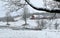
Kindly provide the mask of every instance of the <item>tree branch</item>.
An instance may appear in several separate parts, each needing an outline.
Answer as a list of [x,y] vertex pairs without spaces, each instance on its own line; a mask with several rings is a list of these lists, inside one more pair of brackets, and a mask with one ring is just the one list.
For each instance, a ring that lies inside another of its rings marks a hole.
[[53,0],[59,2],[60,2],[60,0]]
[[52,13],[60,13],[60,10],[58,9],[51,10],[44,8],[38,8],[29,3],[27,0],[25,0],[31,7],[35,9],[40,11],[44,11]]

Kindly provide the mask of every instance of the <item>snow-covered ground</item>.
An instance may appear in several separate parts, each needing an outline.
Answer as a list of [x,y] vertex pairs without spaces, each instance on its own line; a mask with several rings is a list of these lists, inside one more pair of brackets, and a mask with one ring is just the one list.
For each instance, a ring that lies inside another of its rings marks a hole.
[[0,38],[60,38],[60,32],[56,30],[53,31],[49,30],[35,31],[37,30],[17,30],[5,29],[0,29]]
[[[44,25],[45,27],[50,28],[51,26],[51,29],[55,29],[55,23],[57,22],[59,26],[58,29],[60,29],[60,19],[55,19],[57,20],[44,20],[45,24]],[[13,27],[20,27],[25,23],[24,20],[19,20],[15,22],[9,22],[10,26]],[[33,28],[37,26],[38,26],[38,25],[37,21],[39,20],[33,20],[27,19],[27,23],[28,23],[27,27],[29,27]],[[5,24],[7,24],[7,22],[0,22],[0,26],[5,26],[9,26]],[[40,20],[40,22],[41,22],[41,21]]]
[[[57,30],[53,29],[49,29],[37,30],[14,30],[6,28],[4,29],[0,28],[0,38],[60,38],[60,30],[59,29]],[[24,25],[24,21],[22,20],[20,20],[16,22],[10,22],[11,25],[9,26],[18,26],[18,27],[22,25],[23,23]],[[37,25],[36,20],[28,20],[28,22],[26,22],[30,25],[29,28],[30,26],[33,27]],[[1,22],[0,23],[1,25],[5,25],[7,23],[5,22],[6,23]],[[56,21],[56,20],[52,22],[52,26]],[[58,23],[60,23],[59,21]],[[45,21],[46,21],[46,20],[45,19]],[[57,21],[58,21],[58,20],[57,19]],[[53,24],[53,22],[54,22],[54,23]]]

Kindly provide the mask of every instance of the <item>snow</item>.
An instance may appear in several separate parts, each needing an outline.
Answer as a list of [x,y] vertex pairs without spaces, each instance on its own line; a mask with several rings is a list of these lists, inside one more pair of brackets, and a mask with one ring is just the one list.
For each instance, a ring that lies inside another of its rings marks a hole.
[[[58,30],[54,29],[54,25],[56,21],[58,21],[59,24],[60,24],[60,19],[57,20],[53,20],[53,22],[49,20],[47,20],[47,25],[46,25],[48,28],[47,29],[43,29],[43,30],[22,30],[20,29],[20,30],[12,30],[12,29],[14,27],[14,28],[17,28],[17,29],[20,28],[20,26],[22,26],[25,22],[24,22],[25,21],[20,19],[20,18],[17,18],[18,21],[17,22],[9,22],[11,28],[5,28],[3,29],[3,28],[0,28],[0,38],[60,38],[60,26],[59,27]],[[26,26],[31,28],[33,28],[33,27],[37,26],[37,23],[36,22],[37,20],[27,20],[28,25],[29,24],[29,26]],[[40,7],[41,6],[42,7],[42,5],[44,5],[42,1],[37,0],[35,1],[33,0],[34,1],[34,3],[32,2],[32,0],[31,1],[31,3],[36,5],[36,7]],[[4,4],[2,5],[2,2],[0,1],[0,7],[1,9],[0,9],[0,17],[4,17],[6,13],[5,13],[5,11],[3,13],[4,7],[2,7]],[[22,10],[19,10],[18,12],[13,12],[13,13],[11,13],[13,17],[14,15],[19,15],[19,14],[22,14],[23,12]],[[6,22],[0,22],[0,26],[8,26],[6,25]],[[30,10],[29,10],[32,13],[32,12],[36,12],[37,10],[35,10],[29,6],[28,8],[30,8]],[[49,29],[49,26],[48,25],[51,24],[51,27],[52,29]],[[37,4],[36,2],[38,2]],[[48,23],[48,22],[50,22]],[[35,3],[36,3],[36,4]],[[40,3],[40,4],[39,3]],[[38,5],[39,4],[39,5]],[[41,4],[42,4],[42,5]],[[16,20],[16,19],[15,19]],[[20,20],[19,20],[20,19]],[[45,21],[46,21],[46,20]],[[17,27],[18,27],[18,28]]]
[[5,29],[0,29],[0,38],[60,38],[60,31],[59,33],[56,29],[56,31],[52,31],[52,32],[48,30],[41,30],[43,31],[37,30],[39,31],[33,30],[17,30]]
[[[60,38],[60,30],[58,29],[59,30],[54,29],[50,29],[46,28],[48,29],[38,30],[20,30],[22,29],[18,30],[13,30],[9,28],[2,29],[1,27],[0,32],[0,38]],[[20,20],[16,22],[8,22],[11,23],[10,27],[17,26],[19,27],[20,26],[25,23],[24,22],[23,20]],[[32,26],[36,26],[37,25],[36,22],[38,20],[28,20],[27,24],[28,23],[32,28]],[[54,23],[56,20],[53,21]],[[53,22],[52,26],[54,24]],[[3,23],[2,21],[1,23]],[[46,20],[45,19],[45,21],[46,21]],[[51,21],[51,22],[52,22],[52,21]]]

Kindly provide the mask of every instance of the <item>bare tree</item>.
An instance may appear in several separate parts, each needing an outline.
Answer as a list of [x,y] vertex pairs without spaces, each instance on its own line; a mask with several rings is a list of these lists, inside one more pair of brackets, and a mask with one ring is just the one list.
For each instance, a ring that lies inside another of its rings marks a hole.
[[6,19],[7,17],[6,21],[7,19],[7,25],[11,25],[9,23],[8,17],[9,19],[9,16],[12,16],[8,13],[6,13]]
[[23,15],[23,19],[25,22],[24,26],[25,25],[27,25],[27,17],[28,9],[26,5],[25,6],[23,9],[24,11]]
[[58,29],[59,24],[58,24],[56,20],[56,23],[53,25],[55,25],[55,29]]
[[9,12],[12,12],[17,11],[25,6],[25,1],[23,0],[0,0],[5,2],[7,3],[3,6],[5,6],[5,10],[9,10]]
[[22,26],[25,28],[28,28],[26,27],[30,24],[27,23],[27,18],[31,16],[30,15],[27,5],[28,7],[28,4],[26,4],[23,9],[24,12],[22,18],[25,22]]

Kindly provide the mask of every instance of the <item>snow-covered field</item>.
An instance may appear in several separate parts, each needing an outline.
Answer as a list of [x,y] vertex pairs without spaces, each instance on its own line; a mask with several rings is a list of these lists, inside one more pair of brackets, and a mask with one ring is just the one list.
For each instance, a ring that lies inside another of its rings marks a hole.
[[[43,30],[12,30],[12,29],[8,29],[8,28],[2,29],[2,28],[0,28],[0,38],[60,38],[60,30],[51,29],[49,30],[49,29],[43,29]],[[17,21],[17,22],[10,22],[11,24],[10,26],[21,26],[22,24],[24,24],[24,21],[21,20],[21,21]],[[32,27],[33,25],[36,26],[37,24],[36,24],[36,20],[34,21],[34,20],[28,20],[29,25]],[[0,22],[1,25],[3,23],[3,25],[7,23]],[[22,21],[22,22],[21,22]]]
[[0,29],[0,38],[60,38],[60,32],[56,30],[52,31],[48,30],[41,30],[43,31],[36,30],[38,31],[34,30],[17,30],[5,29]]
[[[0,38],[60,38],[60,30],[51,29],[49,30],[50,29],[37,30],[14,30],[6,28],[2,29],[1,27],[0,29]],[[14,22],[10,22],[11,25],[9,26],[20,26],[25,23],[23,22],[25,21],[19,20],[21,21]],[[38,24],[36,24],[36,20],[28,20],[28,22],[30,26],[28,27],[32,26],[30,27],[35,26]],[[0,25],[6,25],[6,23],[0,22]]]

